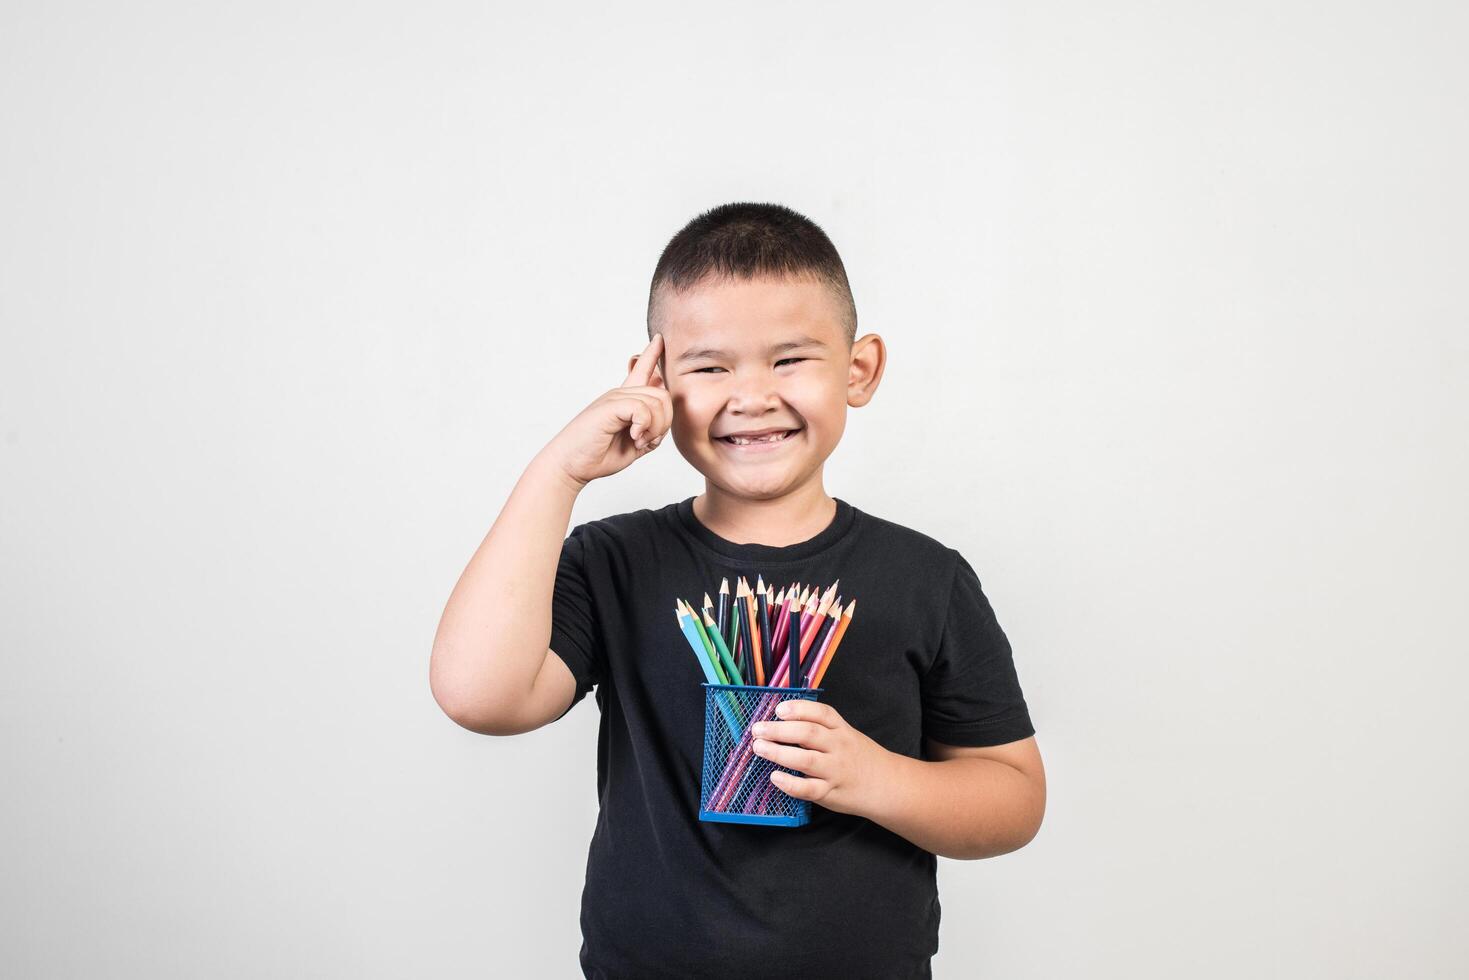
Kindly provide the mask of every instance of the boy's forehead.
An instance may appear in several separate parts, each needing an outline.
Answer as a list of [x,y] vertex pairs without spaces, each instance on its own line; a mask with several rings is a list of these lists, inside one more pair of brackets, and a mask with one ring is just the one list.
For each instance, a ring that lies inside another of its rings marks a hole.
[[803,278],[708,279],[683,291],[662,290],[659,321],[668,353],[675,356],[691,348],[742,349],[790,339],[799,334],[834,346],[842,336],[838,305],[830,287],[820,281]]

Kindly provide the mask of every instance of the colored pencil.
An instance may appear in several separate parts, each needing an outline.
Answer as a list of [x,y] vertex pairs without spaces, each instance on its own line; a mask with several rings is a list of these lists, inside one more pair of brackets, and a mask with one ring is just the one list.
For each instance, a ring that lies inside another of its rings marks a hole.
[[757,675],[763,679],[769,667],[769,658],[771,646],[770,631],[769,602],[767,595],[767,588],[762,577],[759,581],[758,604],[758,617],[763,643],[762,655],[757,666]]
[[819,687],[825,674],[836,654],[837,647],[854,617],[856,601],[854,598],[844,612],[828,645],[828,650],[813,682],[813,686]]
[[689,607],[689,613],[694,616],[695,627],[701,634],[710,651],[710,655],[716,666],[722,668],[722,672],[728,679],[723,683],[730,684],[744,684],[743,676],[738,664],[728,657],[728,650],[721,650],[716,644],[712,636],[705,631],[703,622]]
[[787,653],[788,664],[787,673],[789,687],[796,688],[801,686],[800,667],[800,627],[798,614],[792,611],[790,619],[789,645]]
[[[744,576],[736,576],[735,589],[730,589],[729,575],[722,577],[717,601],[704,592],[702,607],[696,611],[693,605],[679,597],[675,609],[680,629],[695,654],[701,671],[709,684],[764,687],[819,687],[855,614],[856,599],[849,600],[843,610],[844,597],[836,593],[840,579],[823,589],[794,581],[777,592],[773,583],[766,584],[762,572],[753,587]],[[742,718],[747,712],[737,705],[735,713]]]
[[728,577],[723,577],[719,591],[719,600],[717,610],[717,622],[718,630],[724,638],[727,648],[733,639],[730,633],[727,619],[729,599],[729,590]]
[[[733,660],[727,646],[718,631],[717,625],[706,610],[703,617],[707,634],[712,642],[719,656],[733,666]],[[742,679],[736,683],[743,683]]]
[[746,605],[743,598],[743,580],[739,579],[736,585],[733,601],[733,615],[737,625],[737,643],[733,649],[738,659],[743,662],[747,656],[751,639],[750,625],[746,617]]
[[750,625],[751,642],[750,649],[752,660],[759,659],[762,655],[763,638],[759,629],[754,592],[746,580],[744,592],[744,597],[746,605],[746,620]]
[[839,601],[829,609],[821,624],[816,630],[812,645],[812,652],[808,660],[807,676],[814,679],[819,669],[831,639],[835,634],[837,626],[840,620],[842,609]]
[[692,619],[684,610],[681,599],[676,606],[676,613],[680,627],[694,652],[707,682],[714,684],[722,683],[715,671],[706,649],[700,637],[693,626]]
[[[697,622],[694,618],[691,610],[685,611],[686,604],[679,600],[676,610],[680,626],[694,651],[708,682],[712,684],[722,683],[716,674],[712,663],[708,658],[705,646],[706,641],[695,629]],[[724,717],[731,734],[739,733],[744,729],[743,714],[733,702],[733,698],[715,698],[715,703]]]

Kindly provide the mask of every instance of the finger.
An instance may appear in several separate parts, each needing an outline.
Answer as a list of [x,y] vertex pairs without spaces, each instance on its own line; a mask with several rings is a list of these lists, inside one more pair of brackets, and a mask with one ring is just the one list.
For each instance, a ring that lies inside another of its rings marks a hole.
[[649,384],[660,390],[667,391],[666,380],[663,375],[663,367],[666,363],[666,341],[660,345],[659,353],[650,376]]
[[661,408],[659,400],[640,389],[614,389],[609,398],[614,406],[614,418],[626,422],[638,421],[629,414],[633,407],[641,407],[646,411],[646,417],[642,420],[650,427],[657,422]]
[[629,386],[618,390],[645,394],[658,400],[667,408],[671,417],[673,407],[673,402],[671,394],[668,389],[655,385],[643,385],[639,386]]
[[827,727],[806,721],[780,721],[778,722],[763,722],[754,726],[753,734],[757,737],[777,743],[801,745],[820,751],[826,750],[826,739],[831,730]]
[[654,386],[637,386],[619,390],[625,392],[645,396],[651,400],[657,411],[658,424],[656,434],[661,435],[671,424],[674,412],[671,396],[666,389],[661,389]]
[[651,373],[662,350],[662,333],[657,333],[648,343],[629,372],[622,386],[649,385]]
[[629,436],[636,442],[661,436],[667,430],[666,408],[660,399],[643,393],[643,389],[630,389],[623,397],[635,400],[646,409],[647,417],[635,420],[629,430]]
[[822,774],[824,754],[810,749],[780,744],[763,739],[756,739],[751,747],[754,754],[778,764],[799,772],[818,776]]
[[783,720],[798,720],[809,721],[830,728],[838,728],[842,721],[841,717],[829,704],[802,698],[793,698],[782,702],[776,708],[776,716]]
[[830,785],[826,780],[815,778],[797,776],[780,770],[772,770],[770,780],[779,790],[794,798],[814,801],[822,799],[828,791]]
[[644,432],[651,428],[655,422],[654,409],[644,397],[630,395],[615,399],[612,403],[614,426],[608,429],[609,434],[615,434],[626,429],[630,438],[636,443]]

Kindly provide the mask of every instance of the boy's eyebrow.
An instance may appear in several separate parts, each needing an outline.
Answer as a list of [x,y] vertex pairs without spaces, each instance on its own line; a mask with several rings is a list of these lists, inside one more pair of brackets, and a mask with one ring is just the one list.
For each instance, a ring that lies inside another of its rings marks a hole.
[[[825,342],[807,335],[795,339],[771,345],[768,350],[768,354],[775,354],[795,349],[807,347],[826,347]],[[683,352],[675,358],[675,363],[707,358],[719,358],[728,356],[729,352],[723,350],[711,348],[695,348]]]

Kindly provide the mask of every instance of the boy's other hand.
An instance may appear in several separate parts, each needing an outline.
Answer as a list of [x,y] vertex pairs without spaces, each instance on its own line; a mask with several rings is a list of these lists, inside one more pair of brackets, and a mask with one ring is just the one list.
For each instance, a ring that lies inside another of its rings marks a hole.
[[864,816],[873,796],[883,793],[882,768],[890,752],[847,722],[829,703],[793,698],[776,706],[777,721],[763,721],[753,726],[753,751],[756,755],[805,775],[799,777],[776,770],[769,776],[777,788],[796,798],[811,801],[837,812]]
[[656,366],[663,352],[663,336],[658,332],[649,342],[630,369],[621,387],[611,389],[595,400],[554,437],[545,449],[571,480],[582,486],[595,479],[617,473],[658,446],[673,421],[672,399]]

